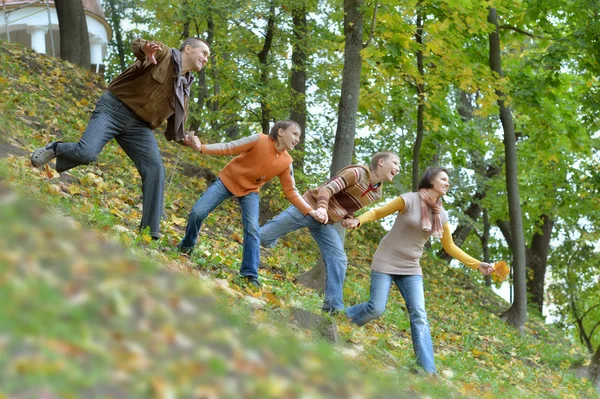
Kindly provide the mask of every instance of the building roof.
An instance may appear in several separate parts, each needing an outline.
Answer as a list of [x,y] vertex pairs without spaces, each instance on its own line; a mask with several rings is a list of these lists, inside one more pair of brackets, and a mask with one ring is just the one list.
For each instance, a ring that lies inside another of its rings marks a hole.
[[[89,13],[93,14],[98,17],[104,20],[106,19],[105,15],[101,6],[98,0],[82,0],[84,6],[84,10]],[[8,8],[12,8],[24,5],[28,3],[32,3],[32,0],[0,0],[0,6],[3,1]],[[48,0],[50,6],[54,7],[54,0]],[[45,0],[41,0],[41,5],[45,5]]]

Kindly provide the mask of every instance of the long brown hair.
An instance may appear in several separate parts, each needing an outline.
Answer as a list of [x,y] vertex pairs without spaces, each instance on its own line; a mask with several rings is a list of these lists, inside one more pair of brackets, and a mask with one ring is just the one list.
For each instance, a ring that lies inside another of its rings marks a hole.
[[432,182],[439,172],[444,172],[449,175],[449,171],[445,168],[437,166],[427,168],[418,185],[418,189],[426,189],[433,188]]

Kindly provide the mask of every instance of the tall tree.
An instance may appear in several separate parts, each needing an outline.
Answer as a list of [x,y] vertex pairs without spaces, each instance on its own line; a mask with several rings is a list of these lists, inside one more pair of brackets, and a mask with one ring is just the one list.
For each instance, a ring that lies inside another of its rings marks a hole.
[[[362,6],[362,0],[344,0],[344,34],[345,38],[344,59],[341,93],[338,110],[338,119],[331,166],[330,171],[330,177],[335,176],[339,170],[351,163],[354,150],[354,141],[356,129],[356,122],[358,111],[362,64],[361,50],[363,49],[363,30],[364,20]],[[325,268],[322,257],[313,269],[297,277],[298,283],[320,290],[324,289],[325,277]],[[344,241],[344,229],[339,227],[339,233]]]
[[107,18],[110,22],[114,36],[114,46],[116,50],[119,67],[121,72],[125,70],[127,66],[123,36],[123,30],[121,24],[122,11],[120,6],[122,2],[118,0],[107,0],[106,5],[106,14]]
[[418,0],[417,5],[416,27],[415,34],[415,40],[418,45],[416,52],[418,75],[415,86],[417,94],[417,116],[416,137],[413,144],[412,163],[412,190],[417,191],[418,184],[420,177],[420,152],[423,140],[424,133],[425,91],[424,76],[423,35],[424,31],[423,8],[422,0]]
[[84,8],[82,0],[55,0],[55,5],[59,23],[60,43],[60,52],[61,58],[65,60],[89,70],[91,66],[89,36]]
[[290,119],[295,121],[300,125],[301,131],[300,141],[296,148],[302,154],[294,156],[294,169],[298,171],[302,170],[304,162],[304,156],[307,112],[306,93],[307,85],[306,81],[307,77],[306,69],[308,53],[307,52],[308,39],[307,41],[307,10],[304,2],[298,2],[292,6],[293,35],[292,54],[292,66],[290,82],[291,94],[290,109]]
[[344,0],[344,34],[345,38],[344,63],[340,101],[339,102],[337,126],[330,170],[330,177],[334,176],[340,170],[351,163],[354,150],[354,140],[357,126],[356,122],[358,110],[362,64],[361,50],[363,49],[363,30],[364,20],[362,6],[362,0]]
[[[272,46],[275,30],[275,1],[272,0],[269,5],[269,11],[264,43],[262,48],[258,55],[260,74],[260,83],[263,89],[264,89],[268,86],[269,80],[268,57]],[[261,125],[263,133],[268,134],[271,117],[271,108],[265,93],[264,92],[260,99],[261,111]]]
[[[498,105],[500,110],[500,118],[503,129],[506,161],[506,186],[507,190],[510,220],[510,228],[513,239],[513,261],[515,294],[512,306],[501,317],[522,332],[527,315],[526,270],[526,260],[523,221],[520,200],[518,180],[518,163],[515,132],[511,109],[506,100],[506,94],[498,87],[496,91]],[[495,72],[500,79],[503,75],[501,61],[500,38],[499,34],[497,10],[493,7],[489,7],[488,20],[495,28],[489,35],[489,62],[491,70]]]

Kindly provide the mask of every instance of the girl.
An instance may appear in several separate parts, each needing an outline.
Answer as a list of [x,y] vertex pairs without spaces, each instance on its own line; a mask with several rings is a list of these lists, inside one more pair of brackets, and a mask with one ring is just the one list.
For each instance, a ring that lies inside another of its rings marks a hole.
[[180,252],[190,253],[196,242],[202,222],[223,200],[232,196],[238,197],[241,208],[244,231],[243,257],[240,274],[257,288],[261,285],[258,279],[258,267],[260,260],[260,242],[258,218],[259,214],[259,189],[274,176],[278,176],[286,196],[304,215],[309,215],[318,220],[319,216],[302,198],[296,191],[292,168],[292,159],[287,151],[291,150],[298,144],[301,132],[299,124],[290,120],[276,122],[268,135],[258,134],[228,143],[202,145],[197,136],[190,135],[184,138],[184,143],[203,154],[226,155],[241,154],[231,160],[219,174],[217,181],[209,187],[193,207],[189,217],[186,233],[179,245]]

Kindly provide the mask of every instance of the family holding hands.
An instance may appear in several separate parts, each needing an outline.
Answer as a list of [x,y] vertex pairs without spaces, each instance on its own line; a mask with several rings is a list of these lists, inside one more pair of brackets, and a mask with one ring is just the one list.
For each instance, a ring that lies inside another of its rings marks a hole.
[[[260,246],[273,247],[279,238],[295,230],[307,228],[320,250],[326,269],[326,279],[322,311],[331,314],[344,314],[354,323],[361,326],[381,316],[384,312],[392,282],[396,285],[404,298],[409,314],[413,344],[417,362],[427,373],[436,374],[431,336],[425,305],[422,273],[420,261],[425,243],[432,237],[440,240],[445,251],[457,260],[485,275],[493,273],[493,267],[468,255],[453,243],[447,216],[441,200],[450,187],[448,170],[438,167],[430,167],[422,177],[417,192],[404,193],[385,205],[356,216],[356,212],[381,199],[384,183],[391,182],[400,171],[398,155],[385,151],[374,154],[369,165],[349,165],[341,170],[331,179],[301,195],[296,190],[290,152],[299,143],[301,132],[299,124],[290,120],[277,121],[267,135],[261,133],[226,143],[202,144],[198,136],[184,130],[183,126],[187,117],[192,73],[200,71],[208,61],[210,54],[209,44],[201,38],[187,38],[178,49],[168,47],[161,43],[137,39],[131,45],[137,61],[110,83],[107,90],[100,98],[80,141],[76,143],[53,142],[33,152],[31,159],[33,166],[39,167],[56,158],[56,170],[60,172],[94,161],[108,141],[114,138],[134,162],[142,180],[143,206],[141,229],[148,227],[153,238],[160,238],[159,223],[163,210],[164,168],[153,130],[167,120],[166,137],[203,154],[236,155],[220,172],[217,180],[208,188],[191,209],[185,234],[178,247],[184,254],[193,251],[203,220],[226,198],[235,197],[239,200],[243,227],[243,254],[240,274],[251,284],[259,288]],[[338,222],[347,229],[359,228],[366,223],[376,221],[394,213],[397,217],[392,227],[379,244],[372,261],[370,297],[369,301],[346,308],[343,299],[343,287],[346,274],[347,260],[342,241],[334,226]],[[284,194],[291,204],[287,209],[261,227],[258,221],[260,188],[275,176],[279,178]]]

